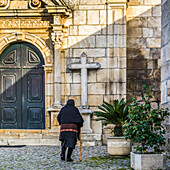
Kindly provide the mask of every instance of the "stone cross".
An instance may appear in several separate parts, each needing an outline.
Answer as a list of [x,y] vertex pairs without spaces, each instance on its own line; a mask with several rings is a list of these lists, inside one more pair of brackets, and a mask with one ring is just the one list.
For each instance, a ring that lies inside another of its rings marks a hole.
[[94,62],[89,63],[87,60],[87,55],[83,52],[81,56],[81,62],[79,63],[73,63],[68,65],[68,68],[72,70],[76,70],[77,69],[81,70],[81,109],[88,109],[87,94],[87,70],[90,69],[96,69],[100,67],[102,65],[98,64],[100,63]]

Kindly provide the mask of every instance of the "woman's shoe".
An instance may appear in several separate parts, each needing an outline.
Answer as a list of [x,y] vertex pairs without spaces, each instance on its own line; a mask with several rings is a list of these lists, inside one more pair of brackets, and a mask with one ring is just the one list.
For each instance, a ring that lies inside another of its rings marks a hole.
[[60,154],[61,161],[62,159],[64,162],[65,158],[65,155],[64,154]]
[[68,159],[66,161],[68,162],[72,162],[74,160],[70,158],[66,158]]

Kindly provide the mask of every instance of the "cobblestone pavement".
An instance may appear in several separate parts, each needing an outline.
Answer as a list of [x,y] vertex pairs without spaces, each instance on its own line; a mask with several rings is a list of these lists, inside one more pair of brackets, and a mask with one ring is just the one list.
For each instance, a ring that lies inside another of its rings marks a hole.
[[[0,147],[0,170],[7,169],[21,170],[26,169],[30,169],[34,170],[39,169],[49,170],[47,169],[54,170],[56,169],[59,170],[111,170],[115,169],[116,170],[124,170],[129,169],[130,164],[129,157],[119,158],[112,157],[107,154],[107,150],[106,146],[88,147],[82,147],[82,155],[83,159],[80,163],[79,158],[79,147],[76,147],[76,148],[73,153],[72,157],[74,160],[74,162],[70,162],[60,161],[60,147],[58,146],[25,146],[23,147]],[[170,162],[168,159],[167,164],[169,166],[168,170],[170,169]]]

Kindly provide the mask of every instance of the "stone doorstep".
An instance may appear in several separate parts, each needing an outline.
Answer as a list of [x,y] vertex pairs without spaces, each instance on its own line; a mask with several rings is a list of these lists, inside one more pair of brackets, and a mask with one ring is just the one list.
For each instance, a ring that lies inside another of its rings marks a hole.
[[[27,145],[60,145],[59,136],[59,134],[54,132],[50,133],[50,132],[45,134],[41,133],[20,133],[17,131],[18,133],[11,133],[11,131],[5,131],[8,133],[0,133],[0,146],[6,146]],[[101,134],[82,134],[81,136],[82,142],[82,146],[95,146],[99,144],[97,143],[101,143]],[[78,140],[77,145],[78,147],[80,144]]]

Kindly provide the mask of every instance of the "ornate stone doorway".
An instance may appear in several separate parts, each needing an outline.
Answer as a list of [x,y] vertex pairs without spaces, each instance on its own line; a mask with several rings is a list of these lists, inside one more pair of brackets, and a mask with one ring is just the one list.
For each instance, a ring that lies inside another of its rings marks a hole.
[[43,57],[40,51],[34,46],[28,43],[19,43],[15,44],[12,44],[5,49],[0,56],[0,129],[45,129],[45,88],[44,84],[45,82],[44,75],[44,71],[43,67],[44,63]]

